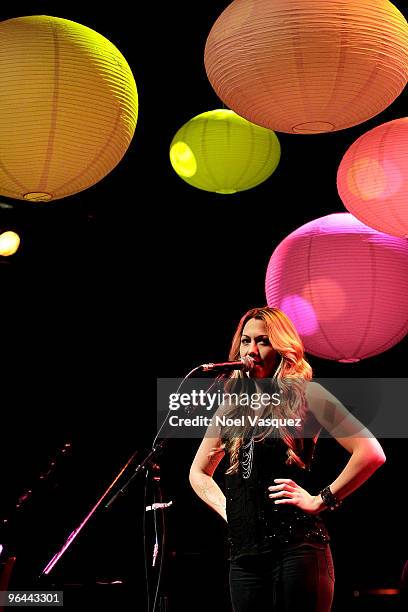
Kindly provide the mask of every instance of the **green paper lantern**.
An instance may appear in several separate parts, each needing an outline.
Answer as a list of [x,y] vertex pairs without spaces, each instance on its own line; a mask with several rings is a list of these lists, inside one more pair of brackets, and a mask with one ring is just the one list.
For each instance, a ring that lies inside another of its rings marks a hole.
[[281,151],[278,139],[274,132],[254,124],[241,117],[231,110],[219,109],[200,114],[190,120],[181,127],[173,138],[170,148],[170,159],[175,172],[187,183],[202,190],[224,194],[229,194],[250,189],[265,181],[274,171],[279,163]]

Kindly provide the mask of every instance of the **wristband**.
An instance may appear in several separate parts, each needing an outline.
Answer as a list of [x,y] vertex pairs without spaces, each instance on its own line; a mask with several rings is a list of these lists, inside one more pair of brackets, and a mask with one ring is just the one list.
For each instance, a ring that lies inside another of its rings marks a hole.
[[320,494],[326,508],[330,510],[335,510],[341,505],[341,501],[332,493],[329,486],[325,488],[318,494]]

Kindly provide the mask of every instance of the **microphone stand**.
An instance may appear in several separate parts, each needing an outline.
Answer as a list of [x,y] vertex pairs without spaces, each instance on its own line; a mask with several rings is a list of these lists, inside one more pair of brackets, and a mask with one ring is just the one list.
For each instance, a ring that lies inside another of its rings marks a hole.
[[105,506],[106,510],[111,506],[118,496],[124,494],[128,488],[131,483],[141,471],[151,464],[152,460],[161,453],[164,449],[166,445],[166,440],[162,440],[156,447],[152,448],[148,454],[140,464],[136,468],[134,472],[128,479],[125,483],[124,486],[119,489],[107,503]]
[[[167,414],[162,423],[153,441],[151,450],[142,462],[136,467],[135,471],[126,482],[122,488],[116,493],[106,506],[109,507],[115,500],[120,495],[124,493],[137,474],[141,473],[146,467],[152,467],[153,471],[153,483],[156,489],[153,495],[158,495],[159,502],[145,507],[145,512],[150,511],[154,511],[155,526],[156,528],[156,514],[157,510],[161,510],[162,538],[162,548],[160,556],[160,563],[159,572],[153,605],[152,612],[155,612],[160,585],[165,549],[165,541],[166,527],[164,510],[173,505],[172,501],[166,503],[162,501],[162,493],[160,487],[160,466],[152,460],[157,458],[165,449],[168,443],[168,439],[163,439],[156,445],[160,435],[167,422],[172,411],[168,410]],[[237,362],[208,363],[199,365],[191,370],[182,380],[177,389],[177,394],[186,380],[193,374],[198,371],[202,371],[207,372],[219,369],[223,370],[232,369],[248,369],[253,366],[253,361],[251,357],[246,357]],[[160,597],[159,602],[159,612],[169,612],[168,599],[165,595]],[[157,535],[156,530],[156,538],[153,549],[153,553],[152,566],[155,566],[159,550]],[[148,612],[150,612],[149,595],[149,586],[147,583]],[[224,378],[224,373],[215,378],[221,382]],[[207,390],[206,393],[215,385],[214,381]],[[145,568],[147,577],[147,559],[145,556],[146,562]],[[148,475],[148,470],[146,470],[146,478]]]
[[[160,469],[158,464],[152,461],[162,452],[166,445],[167,440],[163,439],[148,453],[141,463],[137,466],[132,474],[125,483],[109,500],[104,506],[104,510],[108,509],[119,496],[125,493],[132,481],[141,473],[146,469],[146,477],[149,471],[145,468],[151,467],[154,474],[153,479],[157,489],[160,502],[146,507],[145,511],[153,511],[155,515],[158,509],[162,514],[162,527],[163,531],[162,546],[160,566],[160,575],[161,573],[164,551],[164,533],[165,529],[164,510],[174,504],[171,501],[163,504],[159,483],[161,477],[157,475]],[[136,456],[139,451],[135,451],[96,503],[78,526],[72,531],[59,551],[56,552],[41,572],[41,576],[48,576],[82,530],[108,495]],[[153,566],[155,566],[156,561],[159,551],[157,537],[153,550]],[[165,597],[160,600],[160,610],[167,612],[167,598]],[[155,610],[159,586],[160,577],[157,586],[155,600],[153,611]]]
[[[173,502],[163,502],[161,491],[159,487],[160,478],[157,474],[161,468],[155,461],[167,446],[168,439],[163,439],[156,445],[161,432],[166,424],[171,413],[169,410],[155,437],[150,451],[119,490],[111,497],[103,508],[108,509],[120,495],[125,493],[135,478],[144,471],[148,475],[147,467],[151,467],[156,476],[153,476],[160,501],[144,508],[145,512],[153,511],[155,517],[157,510],[161,511],[162,523],[162,545],[159,574],[152,611],[155,612],[160,583],[164,555],[165,533],[165,519],[164,510],[171,506]],[[135,451],[97,502],[76,529],[72,531],[60,550],[53,556],[42,571],[42,576],[49,574],[105,499],[135,457],[138,451]],[[213,363],[200,365],[191,370],[182,380],[176,392],[177,394],[185,381],[196,371],[210,371],[221,366],[234,366],[233,370],[243,368],[240,362],[225,362],[220,364]],[[160,612],[168,612],[167,596],[159,599]],[[154,567],[159,553],[157,534],[153,550],[153,565]],[[149,587],[147,587],[147,594],[149,603]],[[216,383],[212,383],[211,387]],[[148,602],[149,612],[150,607]]]
[[119,479],[135,457],[138,451],[135,451],[130,458],[115,477],[114,479],[93,507],[81,522],[78,527],[73,530],[61,548],[50,560],[42,571],[41,575],[48,575],[76,538],[85,526]]

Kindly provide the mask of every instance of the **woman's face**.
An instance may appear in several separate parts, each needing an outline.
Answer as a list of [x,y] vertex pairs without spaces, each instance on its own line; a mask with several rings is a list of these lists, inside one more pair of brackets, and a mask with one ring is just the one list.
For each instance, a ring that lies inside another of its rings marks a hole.
[[249,376],[252,378],[266,378],[271,377],[274,371],[277,359],[277,353],[273,348],[270,343],[265,322],[262,320],[252,318],[248,320],[243,329],[240,346],[240,357],[250,356],[254,359],[255,363],[254,367],[249,370]]

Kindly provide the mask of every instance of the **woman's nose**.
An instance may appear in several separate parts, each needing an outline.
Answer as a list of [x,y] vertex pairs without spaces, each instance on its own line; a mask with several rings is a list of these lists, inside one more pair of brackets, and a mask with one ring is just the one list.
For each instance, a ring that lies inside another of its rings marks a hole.
[[259,351],[257,343],[255,341],[251,343],[249,349],[249,355],[258,355],[259,353]]

